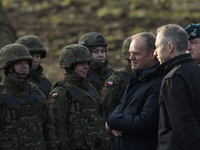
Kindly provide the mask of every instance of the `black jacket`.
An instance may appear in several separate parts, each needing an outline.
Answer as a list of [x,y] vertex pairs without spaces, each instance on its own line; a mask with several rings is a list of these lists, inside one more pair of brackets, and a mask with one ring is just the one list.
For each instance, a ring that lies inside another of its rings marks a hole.
[[133,74],[129,84],[120,103],[112,114],[107,119],[108,126],[112,128],[112,129],[121,130],[123,133],[121,137],[116,137],[114,143],[113,150],[134,150],[132,149],[141,150],[155,150],[157,145],[158,118],[158,111],[159,113],[158,102],[159,92],[162,79],[155,71],[155,68],[160,64],[158,63],[150,68],[146,69],[139,73],[135,72]]
[[159,123],[158,150],[200,150],[200,89],[199,91],[200,83],[200,68],[197,64],[193,63],[193,61],[190,54],[184,54],[173,58],[159,66],[156,70],[158,73],[164,76],[162,83],[160,95],[159,100],[160,110]]

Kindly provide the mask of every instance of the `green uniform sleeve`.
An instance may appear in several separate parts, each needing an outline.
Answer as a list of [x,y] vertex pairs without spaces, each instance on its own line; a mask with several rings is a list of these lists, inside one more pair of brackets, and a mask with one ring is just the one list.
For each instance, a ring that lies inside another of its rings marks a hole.
[[59,148],[62,149],[69,149],[69,141],[67,129],[67,121],[68,105],[66,93],[66,90],[61,87],[57,87],[51,91],[49,96],[49,100],[50,108],[52,112],[53,116],[55,120],[56,135],[57,135],[59,142]]
[[106,118],[114,111],[116,107],[119,103],[123,96],[123,94],[127,86],[127,85],[123,80],[120,75],[116,74],[114,74],[111,76],[106,80],[101,92],[101,98],[105,107],[106,114]]
[[55,128],[54,123],[54,119],[51,112],[48,104],[46,100],[44,100],[44,105],[42,111],[43,128],[44,137],[47,149],[50,150],[58,150],[58,140],[56,136]]
[[4,104],[3,99],[0,95],[0,123],[1,125],[4,120],[6,113],[6,106]]

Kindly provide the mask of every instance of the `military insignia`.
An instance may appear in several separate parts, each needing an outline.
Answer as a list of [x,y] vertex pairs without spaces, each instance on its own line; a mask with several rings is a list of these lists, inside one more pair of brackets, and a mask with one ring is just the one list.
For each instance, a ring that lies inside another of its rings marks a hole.
[[58,96],[58,93],[53,93],[52,95],[52,99],[53,98]]
[[113,84],[113,82],[109,81],[107,83],[108,86],[112,86]]
[[193,33],[192,31],[190,35],[195,37],[196,35],[196,29],[194,29]]

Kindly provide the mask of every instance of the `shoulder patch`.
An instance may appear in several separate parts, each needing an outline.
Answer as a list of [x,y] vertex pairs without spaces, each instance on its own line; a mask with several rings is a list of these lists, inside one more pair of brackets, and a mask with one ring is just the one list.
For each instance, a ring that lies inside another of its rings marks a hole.
[[112,86],[113,84],[113,82],[112,81],[108,81],[107,84],[108,86]]
[[58,96],[58,93],[52,93],[52,98],[54,98]]

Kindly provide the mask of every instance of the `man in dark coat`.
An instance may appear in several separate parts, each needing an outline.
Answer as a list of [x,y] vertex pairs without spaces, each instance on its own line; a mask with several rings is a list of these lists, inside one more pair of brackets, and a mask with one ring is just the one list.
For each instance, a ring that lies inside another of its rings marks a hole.
[[200,91],[199,93],[200,81],[199,79],[200,75],[200,67],[194,63],[192,58],[190,54],[186,54],[185,51],[188,45],[188,36],[184,29],[177,25],[173,24],[169,24],[161,27],[157,29],[156,49],[155,54],[160,62],[161,65],[155,70],[161,75],[164,76],[162,83],[159,100],[160,111],[159,122],[158,145],[158,150],[200,150]]
[[114,141],[113,150],[155,150],[157,145],[158,119],[158,115],[159,111],[158,102],[159,92],[162,79],[156,72],[155,69],[159,64],[158,60],[157,60],[153,54],[155,49],[155,36],[148,32],[143,32],[133,36],[129,51],[130,53],[130,57],[133,73],[129,84],[120,103],[116,108],[113,113],[109,116],[105,125],[108,132],[112,132],[116,136]]

